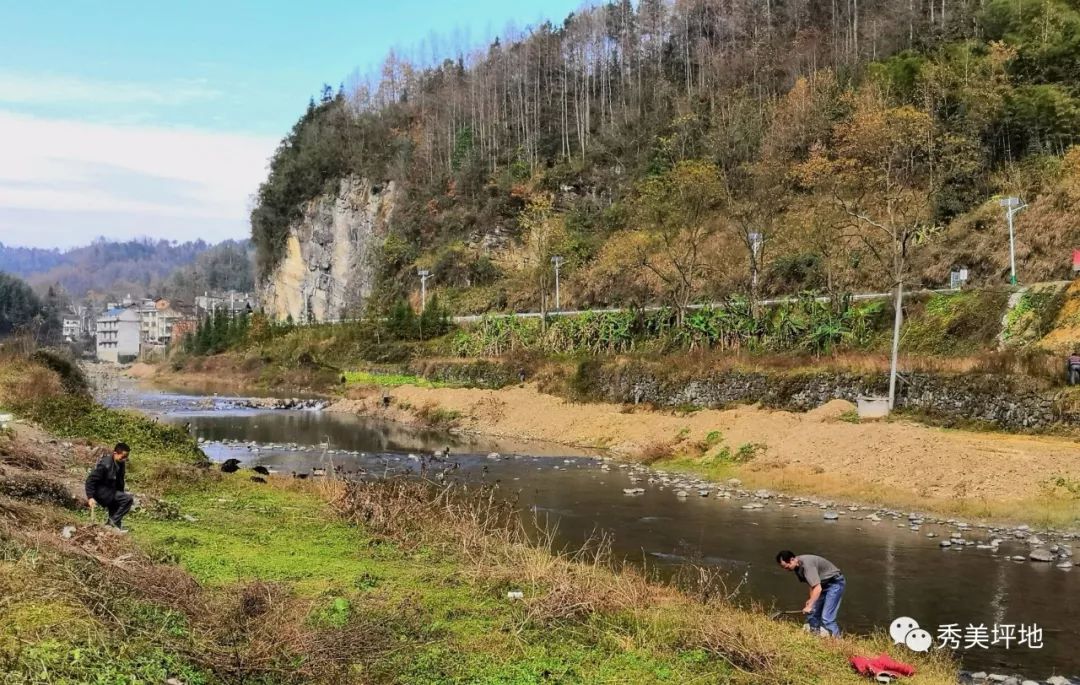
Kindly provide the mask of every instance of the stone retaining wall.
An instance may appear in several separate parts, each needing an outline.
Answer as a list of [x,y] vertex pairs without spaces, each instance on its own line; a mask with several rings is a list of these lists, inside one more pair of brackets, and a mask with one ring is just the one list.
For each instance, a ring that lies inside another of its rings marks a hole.
[[[764,406],[794,411],[806,411],[838,398],[855,402],[859,395],[887,395],[888,375],[826,372],[781,373],[731,370],[707,372],[699,375],[665,370],[661,363],[632,362],[624,363],[594,359],[581,362],[566,391],[577,400],[676,407],[720,408],[740,404],[759,403]],[[917,412],[943,425],[960,425],[974,422],[1012,431],[1045,431],[1055,427],[1080,425],[1080,413],[1062,410],[1058,399],[1060,392],[1027,377],[980,374],[949,375],[905,374],[898,390],[897,408]],[[490,361],[454,362],[414,362],[409,371],[433,380],[472,387],[498,388],[517,383],[522,369],[508,362]]]
[[[854,402],[859,395],[887,395],[888,379],[887,374],[817,373],[789,374],[735,371],[715,372],[692,378],[663,377],[643,364],[582,367],[576,382],[589,398],[618,403],[648,403],[664,407],[690,406],[716,408],[744,403],[759,403],[764,406],[805,412],[838,397]],[[1056,393],[1042,390],[1028,378],[1015,376],[906,374],[898,390],[897,407],[904,410],[918,411],[946,424],[976,421],[1011,430],[1044,430],[1056,425],[1080,423],[1080,415],[1060,411],[1055,400]]]

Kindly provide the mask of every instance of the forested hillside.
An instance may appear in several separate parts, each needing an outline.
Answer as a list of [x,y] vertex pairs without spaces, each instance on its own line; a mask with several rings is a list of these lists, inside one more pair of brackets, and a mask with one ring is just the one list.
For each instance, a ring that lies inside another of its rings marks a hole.
[[1001,284],[1008,280],[1008,239],[999,197],[1016,194],[1031,205],[1017,216],[1017,255],[1021,282],[1067,277],[1071,247],[1080,243],[1073,215],[1080,198],[1080,150],[1071,149],[1080,121],[1076,85],[1080,70],[1080,3],[1070,0],[754,0],[616,1],[498,39],[484,50],[411,61],[391,53],[376,80],[324,91],[281,144],[252,214],[252,233],[263,273],[278,260],[299,206],[350,173],[395,182],[402,191],[383,250],[380,302],[416,289],[415,269],[430,268],[443,301],[459,312],[551,307],[551,256],[563,256],[562,306],[666,302],[679,311],[693,301],[739,295],[889,288],[901,277],[909,286],[941,285],[955,266],[969,267],[974,283]]
[[127,295],[136,297],[164,295],[188,300],[206,290],[250,290],[253,282],[251,259],[248,241],[228,241],[212,246],[201,240],[178,243],[162,240],[143,239],[120,242],[101,238],[86,246],[67,250],[32,248],[0,245],[0,269],[23,278],[43,293],[48,287],[58,286],[71,298],[97,297],[101,299],[114,299]]

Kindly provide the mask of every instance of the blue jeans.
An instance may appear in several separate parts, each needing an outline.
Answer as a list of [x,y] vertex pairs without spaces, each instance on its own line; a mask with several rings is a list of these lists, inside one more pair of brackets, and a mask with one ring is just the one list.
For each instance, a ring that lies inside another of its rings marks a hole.
[[845,578],[841,575],[824,583],[820,595],[808,617],[808,624],[813,631],[817,631],[820,627],[824,627],[832,636],[839,636],[840,632],[836,619],[845,587]]

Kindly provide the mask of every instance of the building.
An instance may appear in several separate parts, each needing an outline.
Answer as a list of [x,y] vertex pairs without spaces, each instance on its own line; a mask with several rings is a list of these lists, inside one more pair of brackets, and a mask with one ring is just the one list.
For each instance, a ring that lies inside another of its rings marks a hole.
[[145,343],[159,345],[168,345],[172,338],[174,324],[184,316],[173,308],[168,300],[161,298],[154,300],[144,300],[137,308],[140,319],[140,340]]
[[231,292],[212,294],[208,292],[195,298],[195,304],[196,314],[200,317],[213,314],[217,311],[223,309],[230,315],[235,315],[255,310],[255,299],[252,293]]
[[82,321],[73,314],[66,314],[62,320],[62,334],[65,341],[70,343],[78,341],[82,336]]
[[196,332],[198,323],[196,319],[184,317],[178,320],[173,324],[170,342],[177,344],[181,344],[184,338]]
[[127,363],[136,359],[140,351],[140,313],[132,308],[111,308],[96,319],[96,352],[98,360],[116,363]]

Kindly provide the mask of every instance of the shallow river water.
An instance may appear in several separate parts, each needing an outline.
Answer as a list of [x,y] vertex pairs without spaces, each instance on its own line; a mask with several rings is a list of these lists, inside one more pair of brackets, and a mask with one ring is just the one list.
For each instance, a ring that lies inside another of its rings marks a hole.
[[[452,461],[459,465],[451,478],[497,482],[502,491],[519,501],[523,511],[556,524],[560,543],[577,544],[600,530],[610,534],[615,555],[667,577],[688,561],[724,569],[730,589],[742,584],[737,600],[778,609],[799,609],[807,588],[773,562],[778,549],[823,554],[841,568],[848,582],[839,619],[844,630],[865,633],[886,630],[895,617],[910,616],[937,638],[946,624],[956,624],[961,638],[958,654],[967,670],[1022,674],[1030,678],[1080,674],[1080,570],[1060,570],[1054,564],[1010,561],[1009,556],[1029,551],[1023,541],[1005,541],[997,553],[972,547],[942,550],[938,543],[957,529],[944,525],[924,525],[917,531],[910,530],[906,515],[877,522],[853,519],[843,507],[838,521],[824,521],[821,508],[768,499],[762,509],[745,510],[746,498],[701,497],[695,486],[688,497],[676,497],[676,487],[651,482],[614,462],[563,446],[461,437],[348,415],[311,411],[213,409],[215,400],[195,395],[140,392],[115,396],[112,403],[147,410],[190,429],[215,461],[235,457],[249,465],[262,464],[286,473],[334,464],[348,471],[363,469],[371,474],[418,472],[420,462],[408,456],[450,447]],[[1041,630],[1041,648],[1017,643],[963,647],[979,633],[968,626],[985,626],[992,641],[994,626],[1036,627]],[[983,541],[989,533],[976,527],[965,533],[964,538]],[[626,496],[623,488],[645,487],[644,495]],[[499,452],[504,459],[488,458],[490,452]]]

